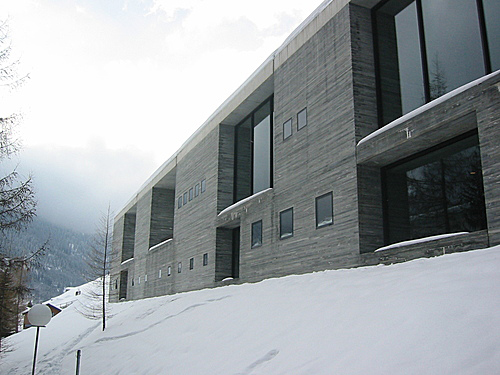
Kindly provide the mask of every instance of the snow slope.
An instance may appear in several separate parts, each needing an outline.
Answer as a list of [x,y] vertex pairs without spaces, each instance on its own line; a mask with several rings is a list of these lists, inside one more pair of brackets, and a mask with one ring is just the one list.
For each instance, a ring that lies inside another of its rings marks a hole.
[[[75,288],[50,301],[56,305],[69,305],[41,331],[36,374],[75,374],[76,349],[82,349],[81,374],[189,374],[193,375],[258,374],[500,374],[500,245],[493,248],[412,261],[402,264],[323,272],[266,280],[260,283],[229,286],[137,301],[114,304],[112,317],[105,332],[100,331],[100,322],[87,320],[76,313],[75,308],[85,297],[75,295]],[[16,349],[0,358],[0,374],[27,374],[31,371],[35,329],[29,329],[10,337],[9,343]]]

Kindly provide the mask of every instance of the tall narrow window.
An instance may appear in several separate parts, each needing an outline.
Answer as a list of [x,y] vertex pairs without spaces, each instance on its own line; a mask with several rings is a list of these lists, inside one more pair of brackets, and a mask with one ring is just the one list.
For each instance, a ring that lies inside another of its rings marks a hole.
[[234,172],[234,202],[238,201],[272,186],[272,99],[269,99],[260,106],[238,125],[235,130],[235,149]]
[[305,108],[299,112],[297,116],[297,130],[299,130],[306,126],[307,124],[307,108]]
[[198,197],[200,193],[200,184],[196,184],[195,187],[194,193],[195,197]]
[[283,139],[287,139],[288,138],[292,135],[292,120],[290,119],[283,124]]
[[189,190],[189,201],[193,200],[194,196],[194,190],[195,189],[191,188]]
[[206,190],[206,181],[204,178],[201,182],[201,193],[204,193]]
[[316,227],[318,228],[329,225],[333,224],[333,196],[332,192],[326,194],[316,198]]
[[186,191],[183,195],[183,205],[186,205],[188,201],[188,194]]
[[189,263],[189,269],[192,270],[194,269],[194,258],[190,258]]
[[262,220],[252,223],[251,232],[251,248],[255,248],[261,246],[262,246]]
[[203,266],[207,266],[208,264],[208,253],[204,253],[206,254],[203,254]]
[[293,208],[290,208],[286,210],[281,212],[280,213],[280,238],[283,239],[288,238],[293,236]]
[[172,270],[171,266],[168,266],[167,269],[167,276],[171,276],[171,268]]
[[183,203],[182,198],[182,196],[178,198],[178,208],[179,210],[182,206],[182,201]]
[[182,264],[180,261],[178,264],[178,273],[181,273],[182,271]]

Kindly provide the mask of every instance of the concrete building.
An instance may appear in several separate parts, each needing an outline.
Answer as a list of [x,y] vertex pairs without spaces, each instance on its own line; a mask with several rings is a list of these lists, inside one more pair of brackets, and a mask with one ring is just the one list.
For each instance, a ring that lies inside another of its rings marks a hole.
[[321,5],[190,138],[182,147],[156,171],[115,219],[113,247],[116,257],[112,267],[111,300],[135,299],[305,272],[396,262],[500,244],[500,39],[500,2],[494,0],[328,0]]

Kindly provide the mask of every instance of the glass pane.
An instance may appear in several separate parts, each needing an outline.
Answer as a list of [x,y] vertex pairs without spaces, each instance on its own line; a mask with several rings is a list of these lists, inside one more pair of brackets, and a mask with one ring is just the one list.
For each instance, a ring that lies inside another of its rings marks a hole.
[[262,245],[262,221],[259,221],[252,224],[252,241],[251,246],[252,248],[257,247]]
[[283,124],[283,139],[286,139],[292,135],[292,121],[291,119],[287,121]]
[[481,44],[479,23],[476,0],[422,0],[422,4],[427,53],[431,99],[434,99],[485,74]]
[[496,0],[483,0],[483,4],[485,16],[486,27],[491,61],[492,71],[500,70],[500,1]]
[[268,115],[259,123],[254,127],[253,142],[253,192],[254,194],[271,186],[271,180],[270,175],[271,171],[270,142],[270,128],[271,122],[270,115]]
[[398,0],[389,2],[377,11],[377,25],[380,65],[379,69],[382,99],[382,110],[383,124],[386,124],[406,113],[424,104],[425,100],[422,67],[421,62],[419,32],[417,22],[417,14],[415,2]]
[[333,223],[333,211],[332,192],[323,196],[316,198],[316,226],[319,227],[331,224]]
[[293,208],[287,210],[280,213],[280,238],[284,238],[289,237],[293,235]]
[[235,201],[238,201],[251,195],[251,152],[251,147],[252,127],[251,118],[249,118],[236,127],[236,137],[235,184],[236,184],[235,191]]
[[307,125],[307,107],[300,112],[299,112],[297,116],[298,122],[298,126],[297,124],[298,130],[299,130]]
[[486,228],[486,219],[482,175],[481,162],[477,135],[459,141],[432,152],[399,165],[386,171],[386,185],[389,243],[431,236],[440,234],[464,231],[470,232]]

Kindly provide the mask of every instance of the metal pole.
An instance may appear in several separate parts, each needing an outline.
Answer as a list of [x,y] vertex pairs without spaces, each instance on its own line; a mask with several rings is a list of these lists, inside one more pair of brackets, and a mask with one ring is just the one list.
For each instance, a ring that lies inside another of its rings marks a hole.
[[32,375],[35,375],[35,366],[36,362],[37,350],[39,338],[39,332],[40,328],[41,327],[37,326],[36,337],[35,341],[34,356],[33,360]]
[[81,354],[81,350],[77,350],[76,357],[77,355],[76,370],[76,375],[79,375],[80,369],[80,362]]

